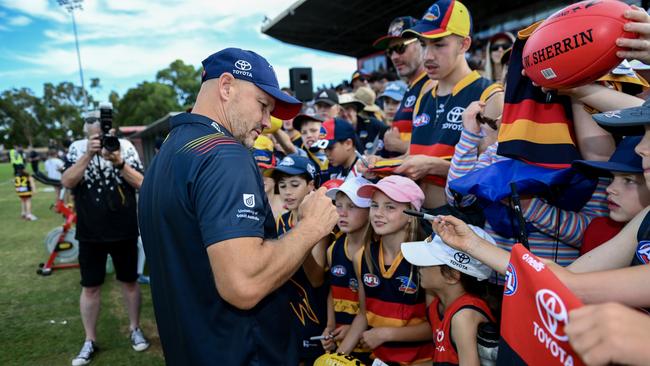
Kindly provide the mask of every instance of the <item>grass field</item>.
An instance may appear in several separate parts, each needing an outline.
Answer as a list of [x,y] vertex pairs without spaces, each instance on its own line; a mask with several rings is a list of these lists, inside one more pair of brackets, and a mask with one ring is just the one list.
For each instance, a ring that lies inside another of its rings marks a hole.
[[[0,164],[0,236],[0,365],[68,365],[80,349],[84,339],[84,334],[79,312],[80,278],[78,269],[55,270],[51,276],[44,277],[36,274],[38,264],[45,261],[47,255],[44,244],[44,237],[49,231],[62,224],[62,217],[49,209],[56,195],[52,192],[43,192],[45,186],[37,183],[38,192],[33,199],[33,212],[40,220],[28,223],[20,218],[20,202],[14,191],[11,164]],[[141,326],[152,345],[147,351],[139,353],[132,350],[129,339],[128,320],[122,300],[120,288],[113,275],[108,275],[102,290],[102,305],[98,327],[98,345],[100,349],[91,365],[163,365],[164,361],[155,323],[150,291],[147,285],[142,286],[143,299],[142,303]]]

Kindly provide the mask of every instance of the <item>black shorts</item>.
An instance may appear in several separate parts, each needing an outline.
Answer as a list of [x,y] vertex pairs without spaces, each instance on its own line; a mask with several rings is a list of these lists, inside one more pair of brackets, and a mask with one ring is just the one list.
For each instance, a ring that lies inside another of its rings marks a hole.
[[137,270],[137,260],[138,254],[137,241],[137,237],[135,238],[112,242],[95,242],[79,241],[79,260],[81,276],[81,286],[86,287],[94,287],[103,284],[106,271],[107,254],[111,255],[112,260],[116,275],[117,280],[128,283],[136,281],[138,277]]

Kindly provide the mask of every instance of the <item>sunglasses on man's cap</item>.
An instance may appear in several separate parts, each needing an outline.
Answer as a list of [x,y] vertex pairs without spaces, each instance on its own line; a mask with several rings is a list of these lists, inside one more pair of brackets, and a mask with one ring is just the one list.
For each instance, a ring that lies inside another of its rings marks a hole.
[[386,49],[386,55],[390,57],[391,56],[393,52],[395,52],[400,55],[404,54],[408,45],[417,41],[417,40],[418,39],[415,38],[408,40],[401,43],[397,45],[390,47]]

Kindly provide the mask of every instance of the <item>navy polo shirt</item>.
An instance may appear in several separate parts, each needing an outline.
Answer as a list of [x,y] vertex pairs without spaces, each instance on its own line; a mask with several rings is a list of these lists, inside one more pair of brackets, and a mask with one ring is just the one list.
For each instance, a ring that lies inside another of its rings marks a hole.
[[145,175],[139,198],[139,220],[143,242],[150,270],[152,295],[158,329],[167,365],[297,365],[296,341],[291,331],[287,291],[284,287],[270,294],[251,310],[239,310],[221,298],[217,291],[206,248],[224,240],[243,237],[276,238],[276,230],[271,209],[264,192],[263,182],[251,153],[222,126],[206,117],[195,114],[182,113],[172,118],[170,133]]

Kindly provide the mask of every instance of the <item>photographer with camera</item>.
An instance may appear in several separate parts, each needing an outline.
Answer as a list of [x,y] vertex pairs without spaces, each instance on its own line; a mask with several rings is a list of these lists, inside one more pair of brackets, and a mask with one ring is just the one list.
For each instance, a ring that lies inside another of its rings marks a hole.
[[105,278],[107,254],[111,255],[117,278],[120,282],[130,322],[132,348],[137,351],[143,351],[150,346],[139,327],[139,319],[141,295],[137,281],[137,242],[138,234],[136,193],[143,181],[143,168],[136,149],[128,140],[120,139],[112,135],[112,108],[102,106],[99,113],[85,118],[84,131],[88,138],[71,143],[67,157],[66,167],[61,180],[63,185],[72,190],[78,216],[76,231],[76,238],[79,242],[79,257],[82,289],[80,299],[80,310],[86,338],[80,353],[72,362],[72,366],[88,364],[96,350],[96,327],[100,306],[100,290]]

